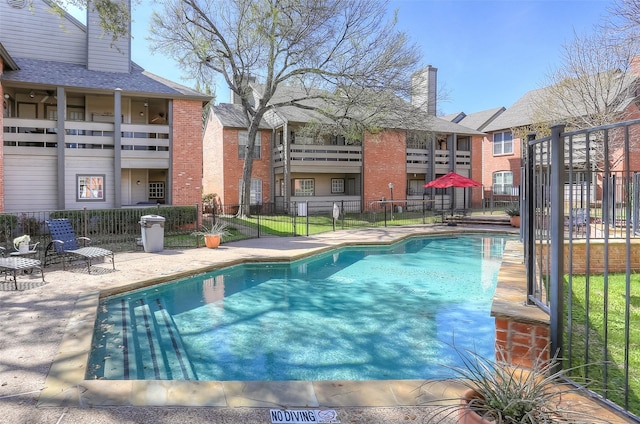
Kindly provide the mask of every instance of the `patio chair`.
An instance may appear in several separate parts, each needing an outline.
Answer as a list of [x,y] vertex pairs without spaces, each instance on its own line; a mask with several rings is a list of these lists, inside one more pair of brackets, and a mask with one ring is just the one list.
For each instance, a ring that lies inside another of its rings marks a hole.
[[18,270],[27,273],[32,273],[34,269],[39,270],[41,274],[43,283],[45,282],[43,269],[40,260],[35,259],[23,256],[15,256],[5,257],[6,249],[0,246],[0,272],[4,273],[5,277],[9,274],[13,276],[14,285],[16,290],[18,290],[17,279]]
[[[46,222],[52,237],[52,241],[48,245],[45,251],[45,267],[54,256],[58,256],[62,258],[63,269],[66,269],[66,260],[67,256],[76,256],[86,261],[88,268],[88,272],[91,273],[91,262],[93,259],[110,257],[114,269],[115,271],[114,254],[112,251],[102,248],[89,246],[92,241],[86,237],[76,237],[70,222],[68,219],[53,219]],[[80,246],[79,241],[82,241],[83,246]]]
[[587,210],[582,208],[577,208],[579,209],[574,209],[571,213],[570,221],[569,224],[572,228],[576,230],[576,235],[577,233],[579,236],[581,229],[584,233],[586,231],[587,223]]

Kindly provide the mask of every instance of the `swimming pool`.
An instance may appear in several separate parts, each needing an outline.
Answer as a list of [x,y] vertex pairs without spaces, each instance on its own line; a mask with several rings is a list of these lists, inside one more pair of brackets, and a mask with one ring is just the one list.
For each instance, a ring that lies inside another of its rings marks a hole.
[[101,300],[87,375],[87,379],[253,380],[320,380],[427,379],[448,377],[446,365],[455,365],[456,356],[449,345],[471,348],[490,357],[493,353],[495,329],[490,309],[506,236],[470,235],[466,236],[414,238],[389,246],[343,248],[290,263],[264,263],[235,266]]

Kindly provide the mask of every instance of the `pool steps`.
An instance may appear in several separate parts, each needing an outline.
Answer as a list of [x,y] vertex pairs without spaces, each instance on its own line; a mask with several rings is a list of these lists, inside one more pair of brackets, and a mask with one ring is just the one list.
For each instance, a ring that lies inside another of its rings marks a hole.
[[108,322],[110,329],[106,345],[107,351],[113,353],[104,360],[104,379],[111,380],[197,380],[197,376],[193,369],[179,332],[171,316],[162,303],[161,299],[153,299],[146,303],[143,299],[127,300],[122,298],[119,314]]

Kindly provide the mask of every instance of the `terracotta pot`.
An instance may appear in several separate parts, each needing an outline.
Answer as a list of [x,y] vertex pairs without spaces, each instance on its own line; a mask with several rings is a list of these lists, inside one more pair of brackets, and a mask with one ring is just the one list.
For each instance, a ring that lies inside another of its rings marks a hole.
[[510,218],[510,222],[511,226],[518,228],[520,227],[520,216],[511,216]]
[[495,424],[495,423],[484,419],[479,415],[468,407],[468,404],[471,399],[479,397],[478,393],[475,390],[469,389],[463,393],[461,401],[461,405],[459,409],[458,418],[458,422],[461,424]]
[[206,234],[208,235],[204,235],[204,238],[206,247],[211,248],[217,248],[220,244],[221,239],[220,235],[216,234]]

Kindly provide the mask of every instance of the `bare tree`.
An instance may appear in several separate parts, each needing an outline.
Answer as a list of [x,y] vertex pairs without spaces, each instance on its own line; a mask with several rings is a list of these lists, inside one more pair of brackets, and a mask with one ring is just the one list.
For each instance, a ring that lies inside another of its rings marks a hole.
[[[152,37],[155,48],[176,59],[189,74],[205,82],[221,75],[241,104],[247,124],[248,138],[241,182],[239,216],[248,215],[254,146],[259,123],[271,107],[292,106],[316,111],[329,118],[348,133],[356,128],[370,128],[380,124],[381,117],[388,119],[397,111],[398,98],[408,98],[410,75],[416,69],[419,59],[418,49],[408,41],[406,36],[395,28],[396,18],[387,19],[387,2],[376,0],[165,0],[163,11],[153,16]],[[296,88],[295,95],[285,99],[275,97],[277,88],[285,85]],[[259,80],[262,92],[256,93],[249,84],[252,79]]]
[[574,33],[574,38],[562,47],[560,66],[548,74],[548,84],[543,92],[536,109],[537,117],[550,121],[561,122],[572,128],[584,128],[612,123],[620,119],[630,98],[634,96],[635,88],[633,82],[636,78],[629,73],[633,50],[630,44],[620,43],[609,30],[602,29],[584,37]]
[[[625,119],[628,107],[635,98],[638,77],[630,72],[632,60],[635,52],[634,43],[624,42],[619,32],[609,27],[597,27],[591,34],[581,35],[574,33],[573,39],[562,47],[561,64],[547,75],[547,86],[537,91],[532,98],[532,108],[529,112],[533,122],[532,128],[536,128],[555,123],[563,123],[570,129],[580,129],[609,124]],[[595,165],[600,166],[606,159],[613,166],[620,153],[622,138],[616,137],[608,140],[608,150],[604,149],[603,140],[591,140],[590,150],[598,157]],[[605,150],[609,152],[607,158],[603,157]]]
[[609,11],[609,17],[607,20],[607,26],[617,31],[620,35],[619,39],[636,44],[640,41],[640,0],[616,0]]
[[[129,24],[131,20],[129,2],[118,0],[58,0],[51,5],[57,13],[64,14],[64,6],[74,6],[83,9],[87,9],[98,12],[101,27],[108,36],[111,36],[113,41],[117,40],[120,37],[129,37]],[[139,3],[140,0],[134,0],[133,3]]]

